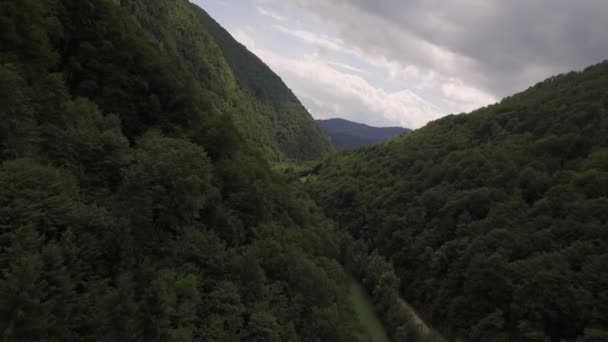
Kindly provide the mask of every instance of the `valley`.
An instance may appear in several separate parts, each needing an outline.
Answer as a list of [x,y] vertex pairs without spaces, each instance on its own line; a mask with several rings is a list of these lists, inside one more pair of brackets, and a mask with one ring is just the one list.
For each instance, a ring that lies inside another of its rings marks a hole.
[[581,71],[553,77],[499,103],[464,115],[454,115],[435,121],[420,129],[382,144],[330,157],[314,167],[305,184],[313,197],[328,216],[370,250],[376,250],[392,264],[406,300],[423,313],[432,326],[440,326],[446,336],[468,336],[476,340],[507,340],[544,332],[556,340],[585,336],[586,329],[604,325],[602,280],[606,274],[600,266],[605,258],[607,197],[606,132],[607,127],[606,100],[608,66],[605,62]]
[[[340,119],[317,122],[282,78],[195,3],[185,0],[1,0],[0,5],[0,333],[3,341],[115,341],[136,342],[241,341],[422,342],[607,341],[608,332],[608,61],[552,77],[495,103],[463,114],[444,116],[414,130],[397,127],[377,128]],[[358,76],[340,77],[326,84],[353,82],[358,85],[336,93],[336,101],[364,93],[363,106],[431,116],[435,112],[404,109],[414,95],[407,92],[391,94],[366,86],[373,76],[351,67]],[[274,24],[275,34],[325,44],[321,54],[303,55],[307,63],[344,49],[346,56],[362,56],[359,50],[345,50],[343,40],[313,39],[311,35]],[[281,16],[256,7],[256,15],[281,21]],[[290,61],[264,52],[285,69]],[[216,6],[239,13],[232,3]],[[449,86],[444,93],[459,98]],[[399,105],[381,103],[396,98]]]

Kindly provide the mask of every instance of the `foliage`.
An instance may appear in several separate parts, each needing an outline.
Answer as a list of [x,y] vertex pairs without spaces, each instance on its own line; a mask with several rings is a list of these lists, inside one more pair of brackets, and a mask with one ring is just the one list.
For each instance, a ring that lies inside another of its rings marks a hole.
[[149,40],[160,47],[162,52],[180,59],[187,72],[193,75],[202,87],[201,91],[213,101],[213,110],[230,115],[240,132],[249,143],[262,151],[265,157],[272,162],[288,159],[305,160],[319,158],[328,154],[331,149],[329,142],[317,126],[311,116],[277,75],[253,54],[235,40],[203,10],[185,0],[176,1],[154,0],[143,2],[139,0],[121,0],[122,5],[137,17],[145,31]]
[[[352,341],[358,328],[348,296],[350,278],[338,262],[344,239],[305,196],[288,186],[282,178],[268,169],[267,157],[238,134],[228,100],[243,97],[226,63],[210,73],[208,83],[203,82],[177,49],[186,48],[185,41],[172,40],[173,31],[163,33],[163,43],[150,38],[150,27],[169,29],[159,21],[165,14],[178,13],[192,19],[200,15],[185,1],[124,1],[104,0],[1,0],[0,5],[0,291],[0,331],[3,341],[176,341],[206,340],[311,341]],[[198,41],[196,58],[208,56],[199,66],[212,65],[220,52],[211,39]],[[139,11],[153,11],[168,9],[147,22]]]
[[365,331],[361,333],[360,342],[387,342],[389,341],[383,326],[377,317],[374,305],[368,297],[365,290],[355,281],[353,279],[353,283],[351,287],[351,294],[354,305],[355,311],[357,314]]
[[331,157],[315,167],[307,183],[309,191],[330,217],[371,250],[376,250],[394,265],[397,278],[401,281],[400,293],[447,335],[478,341],[519,340],[536,333],[550,337],[553,341],[572,340],[582,335],[586,328],[608,328],[606,306],[608,273],[605,266],[608,244],[608,66],[606,62],[582,71],[554,77],[500,103],[465,115],[453,115],[433,122],[421,129],[379,145]]

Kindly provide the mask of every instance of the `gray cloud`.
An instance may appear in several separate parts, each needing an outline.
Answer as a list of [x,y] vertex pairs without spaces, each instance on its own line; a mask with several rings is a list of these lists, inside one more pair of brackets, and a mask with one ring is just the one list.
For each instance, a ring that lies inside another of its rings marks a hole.
[[495,95],[502,96],[524,89],[531,84],[555,73],[576,69],[598,62],[608,57],[608,21],[605,17],[608,12],[608,2],[599,0],[457,0],[451,1],[407,0],[385,0],[381,1],[359,0],[290,0],[338,27],[345,43],[354,46],[371,55],[381,55],[405,65],[415,65],[439,73],[447,79],[454,78]]
[[443,116],[438,108],[409,90],[389,91],[371,84],[357,73],[352,73],[348,70],[344,71],[344,67],[337,67],[325,58],[318,55],[301,55],[294,57],[285,56],[266,49],[250,46],[253,52],[265,61],[287,81],[309,109],[319,117],[327,118],[339,116],[365,123],[383,125],[403,125],[404,127],[417,128],[429,121]]

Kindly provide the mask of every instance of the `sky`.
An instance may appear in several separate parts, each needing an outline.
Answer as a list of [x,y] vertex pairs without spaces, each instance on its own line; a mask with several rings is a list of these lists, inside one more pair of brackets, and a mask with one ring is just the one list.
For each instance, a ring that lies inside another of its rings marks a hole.
[[523,90],[552,75],[582,68],[608,59],[608,1],[601,0],[283,0],[191,0],[209,13],[241,43],[258,56],[278,74],[316,119],[338,117],[375,126],[399,126],[416,129],[447,114],[467,112],[497,102],[502,98]]

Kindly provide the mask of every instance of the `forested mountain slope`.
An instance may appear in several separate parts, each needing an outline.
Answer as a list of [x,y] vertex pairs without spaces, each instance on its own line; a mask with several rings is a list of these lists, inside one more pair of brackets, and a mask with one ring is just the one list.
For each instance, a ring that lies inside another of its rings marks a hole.
[[0,7],[0,331],[4,341],[353,341],[359,330],[349,302],[350,279],[338,261],[345,238],[323,219],[314,205],[268,169],[267,157],[244,141],[234,126],[232,112],[247,108],[230,69],[220,56],[221,51],[203,31],[185,31],[192,27],[172,26],[177,22],[190,26],[199,15],[184,1],[122,1],[123,8],[115,0],[1,0]]
[[162,54],[170,55],[179,59],[200,83],[207,97],[213,99],[215,110],[231,115],[237,127],[250,144],[262,150],[267,159],[274,161],[286,159],[312,159],[324,156],[331,151],[331,146],[327,138],[317,126],[311,116],[280,78],[257,57],[235,40],[203,10],[186,0],[171,1],[161,0],[120,0],[121,5],[136,17],[146,32],[148,39],[159,46]]
[[[285,157],[295,159],[317,159],[326,155],[333,150],[328,139],[299,100],[275,73],[256,56],[239,43],[233,39],[231,35],[203,10],[193,5],[198,11],[203,23],[212,35],[222,51],[227,62],[233,70],[238,84],[244,90],[246,98],[253,102],[255,111],[260,113],[265,123],[260,128],[264,131],[272,133],[272,138],[278,142],[281,151]],[[262,133],[254,127],[249,129],[256,135]]]
[[421,129],[379,145],[331,157],[314,169],[316,174],[308,178],[307,187],[327,213],[370,250],[376,250],[391,261],[401,282],[401,293],[436,327],[452,338],[461,337],[471,341],[506,341],[539,340],[544,334],[554,341],[571,340],[584,335],[587,341],[605,340],[608,327],[608,149],[608,63],[604,62],[582,71],[553,77],[501,102],[466,115],[453,115],[433,122]]
[[400,127],[374,127],[338,118],[323,120],[316,120],[319,127],[329,136],[333,146],[338,150],[352,150],[364,146],[378,143],[390,138],[409,131],[408,129]]

